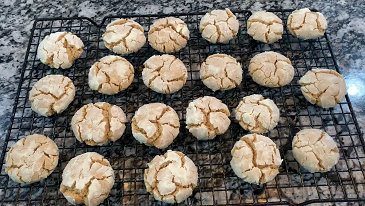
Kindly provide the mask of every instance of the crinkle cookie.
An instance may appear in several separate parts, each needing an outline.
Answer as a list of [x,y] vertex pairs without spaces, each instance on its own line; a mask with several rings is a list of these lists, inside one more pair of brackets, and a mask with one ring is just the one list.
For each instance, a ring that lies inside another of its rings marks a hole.
[[294,158],[306,169],[312,173],[317,172],[325,172],[330,171],[333,166],[339,161],[339,151],[335,141],[334,142],[333,138],[323,131],[318,129],[304,129],[297,133],[293,139],[292,145]]
[[237,35],[239,27],[239,22],[234,14],[230,10],[226,8],[225,10],[214,10],[210,12],[205,14],[201,19],[199,29],[202,34],[203,38],[212,43],[224,43],[228,42]]
[[200,77],[206,86],[214,91],[219,90],[229,90],[234,88],[240,84],[242,80],[242,69],[241,64],[237,62],[235,58],[225,54],[215,54],[208,57],[203,63],[201,67],[200,73]]
[[141,106],[136,112],[132,120],[132,133],[135,139],[140,142],[148,146],[154,146],[160,149],[163,149],[169,146],[177,136],[179,132],[180,125],[179,118],[177,114],[173,108],[162,103],[152,103]]
[[90,69],[88,76],[88,82],[91,89],[99,92],[103,94],[112,95],[116,94],[128,88],[133,81],[134,75],[134,69],[131,63],[124,58],[118,56],[111,55],[101,58],[99,62],[94,63]]
[[189,39],[189,31],[187,25],[181,19],[173,17],[163,18],[159,19],[152,25],[148,34],[148,40],[151,47],[160,52],[165,53],[170,53],[178,51],[186,46],[187,42]]
[[41,62],[45,64],[50,66],[50,67],[58,69],[59,68],[66,69],[71,67],[75,59],[79,58],[83,50],[84,45],[81,39],[69,32],[55,32],[57,33],[52,33],[44,38],[38,46],[37,55]]
[[279,168],[283,160],[281,158],[280,153],[275,144],[270,138],[257,134],[250,134],[243,136],[240,140],[236,142],[231,152],[232,156],[232,159],[230,163],[233,170],[237,176],[241,178],[245,181],[249,183],[260,184],[268,182],[274,179],[279,172]]
[[84,204],[87,206],[96,206],[103,202],[108,196],[110,191],[114,184],[114,172],[108,160],[101,155],[95,152],[88,152],[77,156],[71,159],[66,166],[63,172],[62,177],[62,182],[60,188],[60,190],[68,201],[69,202],[74,205],[79,204]]
[[12,146],[7,154],[6,161],[6,167],[5,171],[13,181],[25,184],[29,184],[43,180],[51,174],[57,166],[59,157],[59,153],[57,145],[49,138],[43,135],[38,134],[34,134],[26,137],[18,141]]
[[187,76],[187,70],[183,62],[179,59],[172,55],[168,55],[155,55],[151,57],[144,63],[144,67],[142,73],[143,82],[146,86],[159,93],[168,94],[176,92],[181,89],[186,82]]
[[130,19],[118,19],[107,25],[105,33],[103,35],[103,40],[106,47],[114,52],[118,54],[128,54],[136,52],[145,44],[146,38],[144,34],[144,30],[142,26],[136,22]]
[[88,145],[94,146],[95,145],[102,145],[108,142],[109,140],[114,142],[120,138],[123,134],[126,128],[125,124],[127,121],[126,116],[121,108],[115,105],[110,104],[105,102],[99,102],[94,104],[92,103],[85,105],[76,112],[71,121],[71,126],[74,134],[78,141],[84,142]]
[[335,106],[343,100],[347,92],[346,84],[343,78],[340,74],[333,70],[327,69],[313,69],[307,72],[299,81],[299,83],[301,86],[301,90],[304,96],[310,103],[315,104],[324,108],[330,108]]
[[156,200],[171,204],[175,203],[179,203],[191,196],[194,189],[197,185],[198,178],[198,174],[197,169],[193,161],[182,153],[174,151],[168,150],[164,155],[156,156],[154,158],[149,164],[148,162],[148,167],[145,171],[144,177],[144,181],[147,189],[149,193],[153,195]]
[[282,20],[277,16],[274,13],[265,11],[260,11],[253,13],[249,18],[247,24],[247,31],[249,35],[253,37],[253,39],[266,43],[273,43],[277,41],[282,38],[283,30]]
[[218,135],[224,134],[227,130],[230,124],[230,118],[229,120],[230,113],[228,107],[220,100],[214,97],[207,96],[199,98],[189,103],[189,105],[186,111],[186,126],[193,135],[199,140],[205,140],[214,139]]
[[254,56],[250,61],[249,67],[249,71],[251,76],[255,82],[263,86],[270,87],[280,87],[286,85],[290,83],[294,77],[294,68],[292,65],[290,60],[284,56],[278,53],[274,52],[264,52]]
[[327,22],[325,18],[322,13],[316,12],[312,12],[307,8],[304,9],[296,10],[289,15],[287,23],[287,26],[291,34],[300,38],[305,39],[314,39],[320,37],[324,35],[325,29],[327,29]]
[[235,112],[236,120],[238,120],[240,125],[246,130],[257,133],[265,133],[272,129],[276,127],[280,117],[280,112],[278,108],[274,102],[270,99],[264,99],[263,95],[255,94],[248,96],[244,97],[237,107]]
[[58,114],[63,112],[73,100],[75,95],[75,86],[69,78],[62,75],[49,75],[44,77],[35,83],[31,90],[29,94],[29,99],[31,103],[32,110],[39,114],[43,116],[50,116],[56,113]]

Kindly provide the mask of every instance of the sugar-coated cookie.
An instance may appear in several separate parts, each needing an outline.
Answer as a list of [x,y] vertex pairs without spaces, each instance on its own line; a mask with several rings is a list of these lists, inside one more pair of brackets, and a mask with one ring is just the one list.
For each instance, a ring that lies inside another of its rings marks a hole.
[[253,13],[249,18],[247,24],[247,33],[251,36],[256,40],[266,43],[273,43],[277,41],[282,38],[283,30],[282,20],[277,16],[274,13],[265,11],[260,11]]
[[335,141],[334,142],[333,138],[323,131],[318,129],[303,129],[294,136],[292,144],[294,158],[306,169],[312,173],[317,172],[325,172],[330,171],[333,166],[339,161],[339,151]]
[[195,101],[190,102],[188,107],[186,111],[186,126],[193,135],[199,140],[205,140],[214,139],[218,135],[224,134],[227,130],[230,124],[230,118],[229,120],[230,113],[227,106],[220,100],[214,97],[206,96],[193,100]]
[[62,180],[60,190],[68,201],[70,203],[74,205],[79,204],[84,204],[87,206],[96,206],[103,202],[108,196],[110,191],[114,184],[115,179],[113,170],[108,160],[101,155],[95,152],[88,152],[77,156],[71,159],[66,166],[63,172],[62,176]]
[[29,98],[31,105],[32,110],[39,114],[43,116],[50,116],[57,113],[58,114],[63,112],[73,100],[75,96],[75,86],[69,78],[62,75],[49,75],[44,77],[35,83],[31,90],[29,94]]
[[75,35],[69,32],[55,32],[57,33],[52,33],[44,38],[38,46],[37,55],[41,62],[45,64],[50,66],[50,67],[58,69],[59,68],[66,69],[71,67],[75,59],[79,58],[83,50],[84,45],[81,39]]
[[166,18],[162,18],[157,20],[151,27],[148,33],[148,40],[151,47],[160,52],[165,53],[170,53],[178,51],[186,46],[187,42],[189,39],[189,35],[190,33],[186,24],[181,19],[174,17],[168,17]]
[[128,54],[136,52],[145,44],[146,40],[143,27],[138,23],[130,19],[118,19],[113,21],[107,25],[105,33],[103,35],[103,40],[106,47],[114,52],[118,54]]
[[324,108],[330,108],[335,106],[342,101],[347,93],[346,84],[343,78],[340,74],[333,70],[327,69],[312,69],[299,79],[299,83],[301,86],[301,90],[304,96],[310,103],[315,104]]
[[7,154],[6,161],[6,167],[5,171],[9,176],[13,180],[18,183],[29,184],[43,180],[51,174],[57,166],[59,157],[59,153],[57,145],[49,138],[43,135],[38,134],[34,134],[26,137],[18,141],[12,146]]
[[71,120],[71,126],[74,134],[78,141],[83,142],[87,144],[92,146],[97,145],[102,145],[108,142],[109,140],[114,142],[120,138],[124,132],[126,127],[125,124],[127,122],[126,115],[120,107],[104,102],[99,102],[94,104],[92,103],[85,105],[77,111]]
[[147,189],[149,193],[153,195],[156,200],[171,204],[179,203],[191,196],[194,189],[197,185],[198,181],[198,174],[197,169],[193,161],[182,153],[174,151],[169,150],[163,155],[155,156],[153,160],[149,163],[144,175],[144,181]]

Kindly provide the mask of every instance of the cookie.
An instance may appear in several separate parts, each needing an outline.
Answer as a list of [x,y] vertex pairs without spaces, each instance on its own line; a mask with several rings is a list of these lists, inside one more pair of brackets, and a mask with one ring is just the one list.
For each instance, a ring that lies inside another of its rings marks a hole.
[[202,81],[206,86],[214,91],[219,90],[229,90],[234,88],[240,84],[242,80],[242,69],[241,64],[237,62],[235,58],[225,54],[215,54],[208,57],[202,65],[200,71],[200,77]]
[[41,62],[51,67],[56,69],[60,68],[65,69],[70,68],[75,60],[80,57],[83,50],[84,45],[81,39],[69,32],[56,32],[46,36],[41,42],[38,47],[37,53],[37,57],[39,58]]
[[71,121],[71,126],[74,134],[78,141],[84,142],[88,145],[94,146],[97,145],[102,145],[108,142],[109,140],[114,142],[120,138],[123,134],[126,128],[125,124],[127,121],[126,116],[121,108],[115,105],[110,104],[105,102],[99,102],[94,104],[92,103],[85,105],[76,112]]
[[298,81],[301,86],[301,90],[304,96],[311,104],[315,104],[324,108],[330,108],[335,106],[342,101],[347,93],[346,84],[343,78],[340,74],[333,70],[327,69],[313,69],[309,71]]
[[270,181],[274,179],[279,172],[279,168],[283,160],[281,158],[280,153],[275,144],[270,138],[257,134],[250,134],[243,136],[240,140],[236,142],[231,152],[232,156],[232,159],[230,163],[233,170],[236,175],[240,178],[249,183],[258,184],[262,184]]
[[280,117],[280,112],[278,108],[275,104],[271,99],[264,99],[263,95],[256,94],[244,97],[237,107],[235,111],[235,116],[241,126],[246,130],[257,133],[265,133],[272,129],[276,127]]
[[303,129],[294,136],[292,144],[294,158],[300,163],[300,165],[312,173],[317,172],[325,172],[330,171],[333,166],[338,163],[339,159],[339,151],[335,141],[334,142],[333,138],[323,131],[318,129]]
[[144,69],[143,67],[142,75],[143,81],[146,86],[159,93],[167,94],[174,93],[181,89],[186,82],[187,76],[187,70],[183,62],[179,59],[172,55],[154,55],[147,60],[144,64]]
[[29,184],[43,180],[51,174],[57,166],[59,157],[59,153],[57,145],[49,138],[43,135],[38,134],[34,134],[26,137],[18,141],[12,146],[7,154],[6,161],[6,167],[5,171],[13,181],[25,184]]
[[132,133],[135,139],[139,142],[144,144],[148,146],[154,146],[160,149],[163,149],[169,146],[177,136],[179,132],[180,125],[179,118],[177,114],[173,108],[162,103],[151,103],[144,105],[137,110],[132,120]]
[[144,30],[142,26],[136,22],[130,19],[118,19],[113,21],[107,25],[105,33],[103,35],[103,40],[106,47],[110,50],[118,54],[128,54],[136,52],[145,44],[146,38],[144,34]]
[[290,60],[284,56],[278,53],[274,52],[264,52],[254,56],[250,61],[249,67],[249,71],[252,78],[255,82],[263,86],[270,87],[280,87],[286,85],[290,83],[294,77],[294,68],[292,65]]
[[178,51],[186,46],[187,42],[189,39],[189,31],[187,25],[181,19],[173,17],[169,17],[163,18],[157,20],[151,27],[148,33],[148,40],[151,47],[160,52],[165,53],[170,53]]
[[43,116],[50,116],[57,113],[58,114],[63,112],[73,100],[75,96],[75,87],[71,80],[67,77],[60,75],[49,75],[44,77],[35,83],[31,90],[29,94],[29,98],[31,105],[32,110],[39,114]]
[[214,10],[210,12],[205,14],[201,19],[199,29],[202,34],[203,38],[212,43],[226,43],[228,42],[237,35],[239,27],[239,22],[234,14],[230,10],[226,8],[225,10]]
[[325,18],[322,13],[316,12],[312,12],[307,8],[304,9],[296,10],[291,13],[288,18],[287,25],[288,29],[292,35],[296,36],[303,39],[314,39],[323,36],[325,31],[327,28],[327,22]]
[[259,41],[266,43],[273,43],[281,39],[282,38],[283,30],[282,20],[277,16],[274,13],[265,11],[260,11],[253,13],[249,18],[247,24],[247,33],[256,40]]
[[145,171],[144,178],[145,185],[149,193],[153,195],[156,200],[171,204],[175,203],[179,203],[191,196],[194,189],[197,185],[198,179],[198,174],[197,169],[193,161],[182,153],[174,151],[168,150],[164,155],[156,156],[154,158],[149,164],[148,162],[148,167]]
[[110,191],[114,184],[115,179],[114,172],[108,160],[101,155],[95,152],[88,152],[77,156],[71,159],[66,166],[63,172],[62,176],[62,180],[60,190],[68,201],[69,202],[74,205],[79,204],[84,204],[87,206],[96,206],[103,202],[108,196]]
[[186,110],[186,128],[199,140],[205,140],[214,139],[218,135],[224,134],[227,130],[230,124],[230,118],[229,120],[230,113],[227,106],[220,100],[214,97],[207,96],[199,98],[191,102]]
[[99,62],[94,63],[90,69],[88,76],[88,83],[91,89],[99,92],[103,94],[112,95],[116,94],[128,88],[133,81],[134,75],[134,69],[131,63],[124,58],[118,56],[111,55],[101,58]]

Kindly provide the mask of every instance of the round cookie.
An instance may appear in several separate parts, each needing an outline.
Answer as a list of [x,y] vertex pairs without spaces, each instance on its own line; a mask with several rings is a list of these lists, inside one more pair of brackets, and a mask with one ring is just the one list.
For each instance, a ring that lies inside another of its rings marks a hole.
[[316,12],[312,12],[307,8],[304,9],[296,10],[291,13],[288,18],[287,25],[288,29],[292,35],[296,36],[303,39],[314,39],[320,37],[324,35],[325,29],[327,29],[327,22],[325,18],[322,13]]
[[31,103],[31,107],[33,111],[43,116],[50,116],[56,113],[58,114],[63,112],[73,100],[75,96],[75,87],[71,80],[67,77],[60,75],[49,75],[44,77],[35,83],[31,90],[29,94],[29,99]]
[[247,33],[256,40],[266,43],[273,43],[277,41],[282,38],[283,30],[282,20],[277,16],[274,13],[265,11],[260,11],[253,13],[249,18],[247,24]]
[[237,107],[235,111],[235,116],[241,126],[246,130],[257,133],[265,133],[272,129],[276,127],[280,117],[280,112],[278,108],[274,102],[270,99],[264,99],[263,95],[256,94],[244,97]]
[[111,55],[101,58],[99,62],[94,63],[90,69],[88,76],[88,83],[91,89],[99,92],[103,94],[112,95],[116,94],[126,89],[133,82],[134,74],[134,69],[131,63],[124,58],[118,56]]
[[147,189],[149,193],[153,195],[156,200],[171,204],[175,203],[179,203],[191,196],[194,189],[197,185],[198,179],[198,174],[197,169],[193,161],[182,153],[174,151],[168,150],[164,155],[156,156],[154,158],[149,164],[148,162],[148,167],[145,171],[144,177],[144,181]]
[[261,184],[268,182],[274,179],[279,172],[279,168],[283,160],[281,158],[280,153],[275,144],[270,138],[257,134],[250,134],[243,136],[240,140],[236,142],[231,152],[232,156],[232,159],[230,163],[233,170],[237,176],[241,178],[248,183]]
[[103,35],[103,40],[106,47],[110,50],[118,54],[128,54],[136,52],[145,44],[146,38],[144,34],[144,30],[142,26],[136,22],[130,19],[118,19],[107,25],[105,33]]
[[294,158],[306,169],[312,173],[317,172],[325,172],[330,171],[333,166],[339,161],[339,151],[335,141],[325,132],[321,130],[317,129],[304,129],[299,132],[294,136],[292,144]]
[[224,134],[227,130],[230,124],[230,118],[229,120],[230,113],[228,107],[220,100],[214,97],[206,96],[205,97],[199,98],[189,103],[189,105],[186,111],[186,123],[190,133],[191,133],[199,140],[205,140],[214,139],[218,135]]
[[292,65],[290,60],[284,56],[278,53],[274,52],[264,52],[254,56],[250,61],[249,67],[249,71],[252,78],[255,82],[263,86],[270,87],[280,87],[286,85],[290,83],[294,77],[294,68]]
[[165,53],[170,53],[178,51],[186,46],[187,42],[189,39],[189,31],[187,25],[181,19],[173,17],[169,17],[163,18],[157,20],[151,27],[148,33],[148,40],[151,47],[160,52]]
[[177,136],[179,132],[180,125],[179,118],[177,114],[173,108],[162,103],[152,103],[144,105],[137,110],[132,120],[132,133],[135,139],[140,142],[148,146],[154,146],[160,149],[163,149],[169,146]]
[[71,159],[66,166],[63,172],[62,176],[62,180],[60,190],[68,201],[69,202],[74,205],[79,204],[84,204],[87,206],[96,206],[103,202],[108,196],[110,191],[114,184],[115,179],[114,172],[108,160],[101,155],[95,152],[88,152],[77,156]]
[[202,34],[203,38],[212,43],[226,43],[228,42],[237,35],[239,27],[239,22],[234,14],[230,10],[226,8],[225,10],[214,10],[210,12],[205,14],[201,19],[199,29]]
[[38,134],[34,134],[26,137],[18,141],[12,146],[7,154],[6,161],[6,167],[5,171],[13,181],[25,184],[29,184],[43,180],[51,174],[57,166],[59,157],[59,153],[57,145],[49,138],[43,135]]
[[94,146],[97,145],[102,145],[108,142],[109,140],[114,142],[120,138],[123,134],[126,128],[125,124],[127,121],[126,116],[121,108],[115,105],[110,104],[105,102],[99,102],[94,104],[92,103],[85,105],[76,112],[71,121],[71,126],[74,134],[78,141],[84,142],[88,145]]
[[333,70],[327,69],[313,69],[307,72],[299,81],[299,83],[301,86],[301,90],[304,96],[310,103],[315,104],[324,108],[330,108],[335,106],[342,101],[347,93],[346,84],[343,78],[340,74]]
[[146,86],[159,93],[168,94],[176,92],[181,89],[186,82],[187,76],[187,70],[183,62],[179,59],[172,55],[154,55],[147,60],[144,64],[144,69],[143,67],[142,75],[143,81]]
[[241,64],[237,62],[235,58],[225,54],[215,54],[208,57],[202,65],[200,71],[200,77],[202,81],[206,86],[214,91],[219,90],[229,90],[234,88],[240,84],[242,80],[242,69]]
[[83,50],[84,45],[81,39],[69,32],[56,32],[46,36],[41,42],[38,47],[37,53],[37,57],[39,58],[41,62],[53,68],[59,68],[66,69],[71,67],[75,59],[79,58]]

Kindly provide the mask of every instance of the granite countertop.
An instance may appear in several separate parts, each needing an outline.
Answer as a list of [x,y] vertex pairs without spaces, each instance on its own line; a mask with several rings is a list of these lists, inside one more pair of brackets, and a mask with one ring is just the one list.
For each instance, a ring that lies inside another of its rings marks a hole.
[[[253,11],[273,9],[315,8],[325,15],[329,23],[329,27],[326,31],[330,40],[341,73],[344,77],[348,88],[348,93],[357,118],[362,134],[365,130],[365,24],[365,4],[361,4],[354,0],[328,1],[308,1],[286,0],[279,3],[273,2],[247,0],[215,1],[201,1],[189,0],[181,1],[159,0],[151,2],[146,0],[138,1],[134,0],[124,1],[111,0],[104,3],[98,3],[94,1],[49,1],[45,3],[40,3],[36,0],[4,0],[0,9],[0,21],[1,25],[0,34],[0,141],[7,136],[6,132],[9,127],[16,92],[19,81],[20,73],[34,18],[39,17],[71,17],[76,16],[89,17],[97,22],[101,21],[104,16],[119,14],[147,14],[204,11],[208,11],[214,8],[246,9]],[[296,195],[310,196],[314,192],[309,190]],[[5,142],[0,142],[0,150]],[[293,191],[293,197],[297,193]]]

